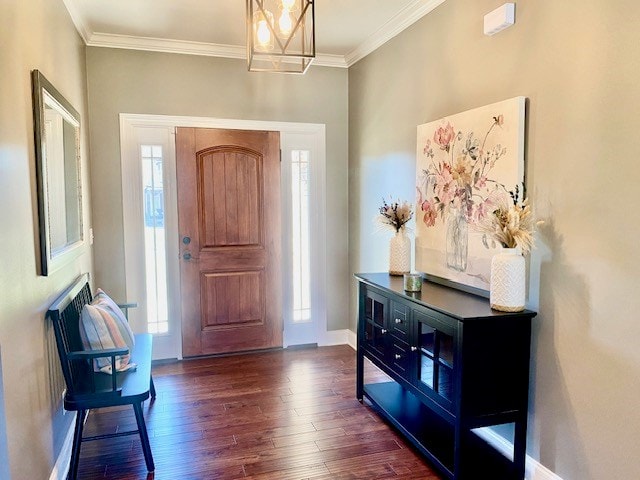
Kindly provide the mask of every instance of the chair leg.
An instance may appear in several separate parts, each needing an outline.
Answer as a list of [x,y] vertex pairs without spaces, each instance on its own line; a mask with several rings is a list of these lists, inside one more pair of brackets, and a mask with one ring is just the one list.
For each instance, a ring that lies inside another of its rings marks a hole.
[[142,403],[134,403],[133,406],[137,423],[143,451],[148,472],[153,472],[155,468],[151,450],[150,448],[148,436],[142,408]]
[[150,389],[151,399],[154,400],[156,399],[156,392],[153,379],[151,375],[150,380]]
[[77,411],[74,434],[71,458],[69,472],[67,476],[68,480],[76,480],[80,455],[80,453],[82,438],[83,428],[87,413],[86,409]]

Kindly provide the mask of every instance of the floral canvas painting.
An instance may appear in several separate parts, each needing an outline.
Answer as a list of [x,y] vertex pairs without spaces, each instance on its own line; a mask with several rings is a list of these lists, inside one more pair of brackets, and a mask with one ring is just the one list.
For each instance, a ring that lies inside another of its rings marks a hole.
[[489,290],[491,257],[499,251],[473,226],[493,210],[502,197],[524,183],[524,145],[525,97],[511,99],[471,110],[418,126],[417,131],[417,189],[415,257],[417,270],[438,278],[483,290]]

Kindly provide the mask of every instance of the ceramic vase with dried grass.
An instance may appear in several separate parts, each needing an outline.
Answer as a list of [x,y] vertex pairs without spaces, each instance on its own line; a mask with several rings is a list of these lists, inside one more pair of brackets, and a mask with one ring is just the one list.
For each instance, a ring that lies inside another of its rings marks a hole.
[[519,312],[525,309],[526,285],[526,270],[525,259],[522,254],[520,248],[503,248],[502,252],[492,257],[491,268],[490,293],[490,304],[492,309],[505,312]]
[[390,275],[402,275],[410,272],[411,264],[411,242],[406,232],[405,228],[400,228],[391,239],[390,243],[389,272]]

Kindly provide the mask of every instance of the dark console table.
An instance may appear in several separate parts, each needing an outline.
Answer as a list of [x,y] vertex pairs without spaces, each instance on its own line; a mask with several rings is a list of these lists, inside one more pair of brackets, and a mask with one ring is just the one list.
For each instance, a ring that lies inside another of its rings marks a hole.
[[[377,411],[397,428],[442,474],[451,479],[523,479],[525,463],[531,324],[535,312],[504,313],[491,310],[487,299],[431,282],[424,282],[421,292],[411,293],[403,291],[403,278],[376,273],[355,275],[359,283],[359,299],[357,361],[357,398],[362,401],[365,396]],[[515,424],[513,459],[506,458],[475,434],[473,429],[507,423]],[[392,378],[392,382],[364,384],[363,374],[365,357]]]

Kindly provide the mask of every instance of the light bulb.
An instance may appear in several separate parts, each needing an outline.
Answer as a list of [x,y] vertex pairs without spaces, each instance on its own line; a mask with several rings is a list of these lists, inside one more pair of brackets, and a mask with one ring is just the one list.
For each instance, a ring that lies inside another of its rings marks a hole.
[[271,34],[268,27],[266,20],[262,20],[258,22],[256,32],[258,43],[259,45],[264,47],[269,45],[271,41]]
[[281,33],[286,36],[290,34],[292,30],[293,26],[293,22],[290,14],[288,10],[283,9],[281,15],[279,19],[279,28]]
[[254,33],[254,40],[256,48],[262,51],[270,51],[273,47],[273,39],[272,30],[274,27],[273,14],[267,10],[261,10],[263,11],[256,12],[253,17]]
[[296,0],[282,0],[282,8],[285,10],[292,10],[296,2]]

